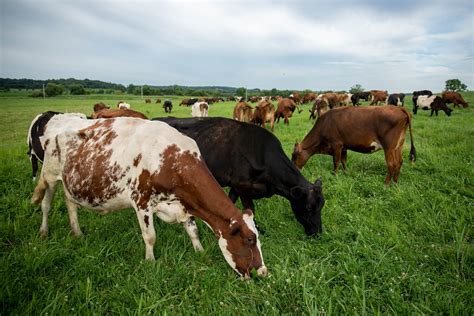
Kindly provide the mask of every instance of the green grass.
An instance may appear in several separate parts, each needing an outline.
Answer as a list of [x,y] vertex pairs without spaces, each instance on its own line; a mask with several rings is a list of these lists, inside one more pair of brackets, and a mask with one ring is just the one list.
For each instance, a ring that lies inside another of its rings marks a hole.
[[[103,216],[84,210],[79,211],[79,222],[86,236],[78,239],[71,236],[65,204],[59,189],[50,214],[50,234],[44,241],[38,235],[42,212],[29,202],[34,186],[31,180],[31,168],[26,155],[26,133],[32,118],[45,110],[91,113],[93,103],[100,101],[115,105],[119,99],[129,102],[133,109],[144,112],[148,117],[165,116],[161,106],[130,96],[96,96],[41,99],[0,97],[0,200],[0,278],[1,314],[141,314],[158,312],[169,314],[364,314],[474,314],[473,180],[474,92],[464,95],[472,106],[466,109],[455,109],[452,116],[429,117],[429,112],[420,111],[413,121],[418,161],[412,166],[408,165],[409,139],[405,144],[403,165],[398,185],[383,187],[386,167],[382,152],[367,155],[348,152],[348,171],[335,176],[332,172],[332,159],[328,156],[314,155],[302,171],[310,182],[322,177],[326,204],[322,213],[324,230],[320,238],[307,238],[294,217],[288,201],[277,196],[256,201],[256,218],[266,231],[261,237],[263,255],[270,274],[269,278],[241,281],[225,262],[212,233],[202,222],[198,222],[204,253],[196,255],[183,227],[156,221],[155,263],[144,262],[144,245],[134,211],[127,210]],[[290,119],[290,126],[276,125],[275,132],[289,156],[296,140],[300,141],[312,126],[306,104],[304,112]],[[231,117],[234,102],[211,104],[209,115]],[[177,106],[181,98],[173,97],[173,116],[189,117],[192,109]]]

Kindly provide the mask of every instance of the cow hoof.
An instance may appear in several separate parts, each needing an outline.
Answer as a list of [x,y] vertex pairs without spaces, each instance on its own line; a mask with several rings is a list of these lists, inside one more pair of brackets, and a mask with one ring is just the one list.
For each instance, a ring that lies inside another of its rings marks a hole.
[[46,229],[40,229],[39,233],[40,237],[44,239],[45,238],[46,238],[48,234],[48,230]]

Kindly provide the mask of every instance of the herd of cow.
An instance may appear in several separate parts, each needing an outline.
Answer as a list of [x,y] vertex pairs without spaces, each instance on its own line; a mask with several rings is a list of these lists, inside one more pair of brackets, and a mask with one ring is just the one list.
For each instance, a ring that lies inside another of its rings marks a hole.
[[[411,137],[410,162],[416,159],[410,114],[403,106],[404,94],[388,95],[385,90],[352,95],[329,93],[318,96],[314,93],[301,96],[295,92],[288,98],[258,98],[259,104],[254,108],[244,101],[237,100],[232,119],[207,117],[210,100],[187,99],[181,103],[192,107],[193,118],[156,118],[149,120],[144,114],[130,109],[130,104],[120,101],[114,110],[103,103],[95,104],[90,118],[80,113],[45,112],[34,118],[28,132],[28,151],[35,180],[38,170],[38,161],[44,164],[31,202],[41,205],[43,216],[39,234],[46,236],[48,232],[48,214],[57,183],[62,182],[72,233],[77,236],[82,235],[77,216],[78,206],[104,213],[131,207],[135,209],[145,244],[146,259],[154,260],[153,249],[156,237],[153,222],[153,213],[167,223],[182,223],[196,251],[203,251],[194,218],[198,217],[206,223],[214,233],[226,261],[240,275],[248,279],[254,269],[259,277],[267,275],[254,218],[255,207],[252,200],[279,195],[289,201],[295,217],[308,235],[320,234],[322,230],[321,211],[325,202],[320,179],[313,183],[305,179],[299,171],[313,154],[321,153],[333,156],[334,172],[338,171],[340,162],[345,171],[348,150],[369,154],[383,148],[387,165],[386,185],[397,181],[402,163],[402,150],[408,128]],[[274,122],[283,118],[286,125],[296,108],[301,112],[299,105],[314,101],[310,116],[318,119],[301,143],[295,144],[291,159],[284,153],[280,141],[264,127],[268,122],[273,132]],[[431,91],[418,91],[413,94],[414,114],[418,108],[444,111],[450,116],[446,103],[469,106],[459,94],[446,91],[441,97],[432,95]],[[361,98],[375,104],[381,101],[397,106],[381,106],[369,107],[347,106],[349,100],[356,106]],[[163,105],[166,113],[171,113],[172,103],[166,99]],[[245,209],[242,213],[234,206],[239,197]],[[229,195],[225,194],[222,187],[230,187]],[[277,108],[272,103],[273,99],[278,101]]]

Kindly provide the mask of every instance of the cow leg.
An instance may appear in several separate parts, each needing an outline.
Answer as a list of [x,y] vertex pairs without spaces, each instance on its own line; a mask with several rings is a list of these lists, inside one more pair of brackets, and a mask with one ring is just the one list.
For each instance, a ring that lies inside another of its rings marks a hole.
[[252,199],[247,197],[241,196],[241,200],[242,204],[245,209],[251,209],[255,214],[255,207]]
[[83,235],[78,222],[77,211],[77,205],[69,198],[67,194],[65,194],[65,201],[68,211],[70,225],[74,236],[79,237]]
[[285,115],[284,120],[284,124],[289,125],[289,120],[287,115]]
[[274,127],[274,118],[275,117],[271,118],[270,123],[271,130],[273,133]]
[[430,116],[433,116],[433,113],[436,111],[433,109],[431,109],[431,113]]
[[48,233],[48,215],[51,208],[51,202],[54,196],[55,191],[56,187],[57,181],[49,181],[51,182],[46,181],[42,175],[36,188],[32,198],[32,203],[39,203],[41,200],[42,218],[42,223],[39,232],[41,237],[46,237]]
[[37,174],[38,170],[38,160],[36,156],[34,154],[30,154],[30,159],[32,166],[32,178],[34,182],[36,179]]
[[194,219],[194,217],[190,217],[187,221],[183,223],[183,225],[186,231],[190,238],[192,243],[195,250],[195,251],[199,252],[203,251],[203,248],[200,242],[199,238],[198,229]]
[[341,160],[342,150],[342,145],[339,145],[335,147],[333,151],[333,159],[334,171],[336,175],[338,172],[338,167]]
[[343,170],[346,171],[347,154],[347,149],[343,149],[341,155],[341,163],[342,161]]
[[136,213],[141,230],[143,239],[144,239],[146,253],[145,258],[146,260],[155,261],[153,249],[156,238],[156,233],[153,224],[153,214],[151,211],[147,211],[142,209],[137,209]]
[[385,150],[384,150],[387,167],[387,175],[385,180],[385,184],[387,187],[390,183],[390,181],[394,175],[397,163],[397,160],[394,149],[387,149]]
[[393,179],[394,183],[397,183],[403,161],[402,153],[403,147],[403,143],[396,149],[395,153],[396,163],[394,167]]

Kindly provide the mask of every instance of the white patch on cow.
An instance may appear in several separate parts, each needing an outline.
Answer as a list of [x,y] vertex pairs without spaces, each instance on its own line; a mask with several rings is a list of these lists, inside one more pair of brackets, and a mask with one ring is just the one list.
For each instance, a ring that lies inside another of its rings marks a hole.
[[399,97],[397,97],[397,106],[402,106],[402,103]]
[[116,106],[120,109],[130,109],[130,104],[123,102],[120,103]]
[[375,147],[374,148],[371,152],[374,152],[379,150],[383,148],[381,144],[379,144],[381,143],[377,141],[373,141],[370,145],[371,147]]
[[263,257],[261,249],[261,245],[260,241],[258,237],[258,231],[256,228],[253,215],[243,214],[243,219],[251,231],[255,233],[256,237],[256,244],[262,261],[262,265],[257,271],[258,275],[261,276],[265,276],[267,272],[267,270],[265,266]]
[[186,210],[179,200],[175,199],[168,199],[170,200],[161,201],[157,204],[156,209],[156,213],[159,218],[164,221],[168,223],[182,223],[188,221],[191,216]]
[[419,107],[424,110],[428,110],[431,109],[431,105],[436,97],[436,95],[429,96],[423,95],[420,96],[419,95],[416,102]]
[[[208,116],[209,104],[206,102],[197,102],[193,104],[192,107],[191,113],[192,117],[206,117]],[[204,104],[207,105],[208,109],[203,109],[202,112],[200,106]]]
[[219,236],[218,243],[221,250],[227,263],[240,275],[238,276],[242,276],[242,275],[236,268],[236,264],[233,260],[232,254],[230,252],[227,248],[227,241],[224,237],[223,239],[222,233],[223,232],[219,231]]

